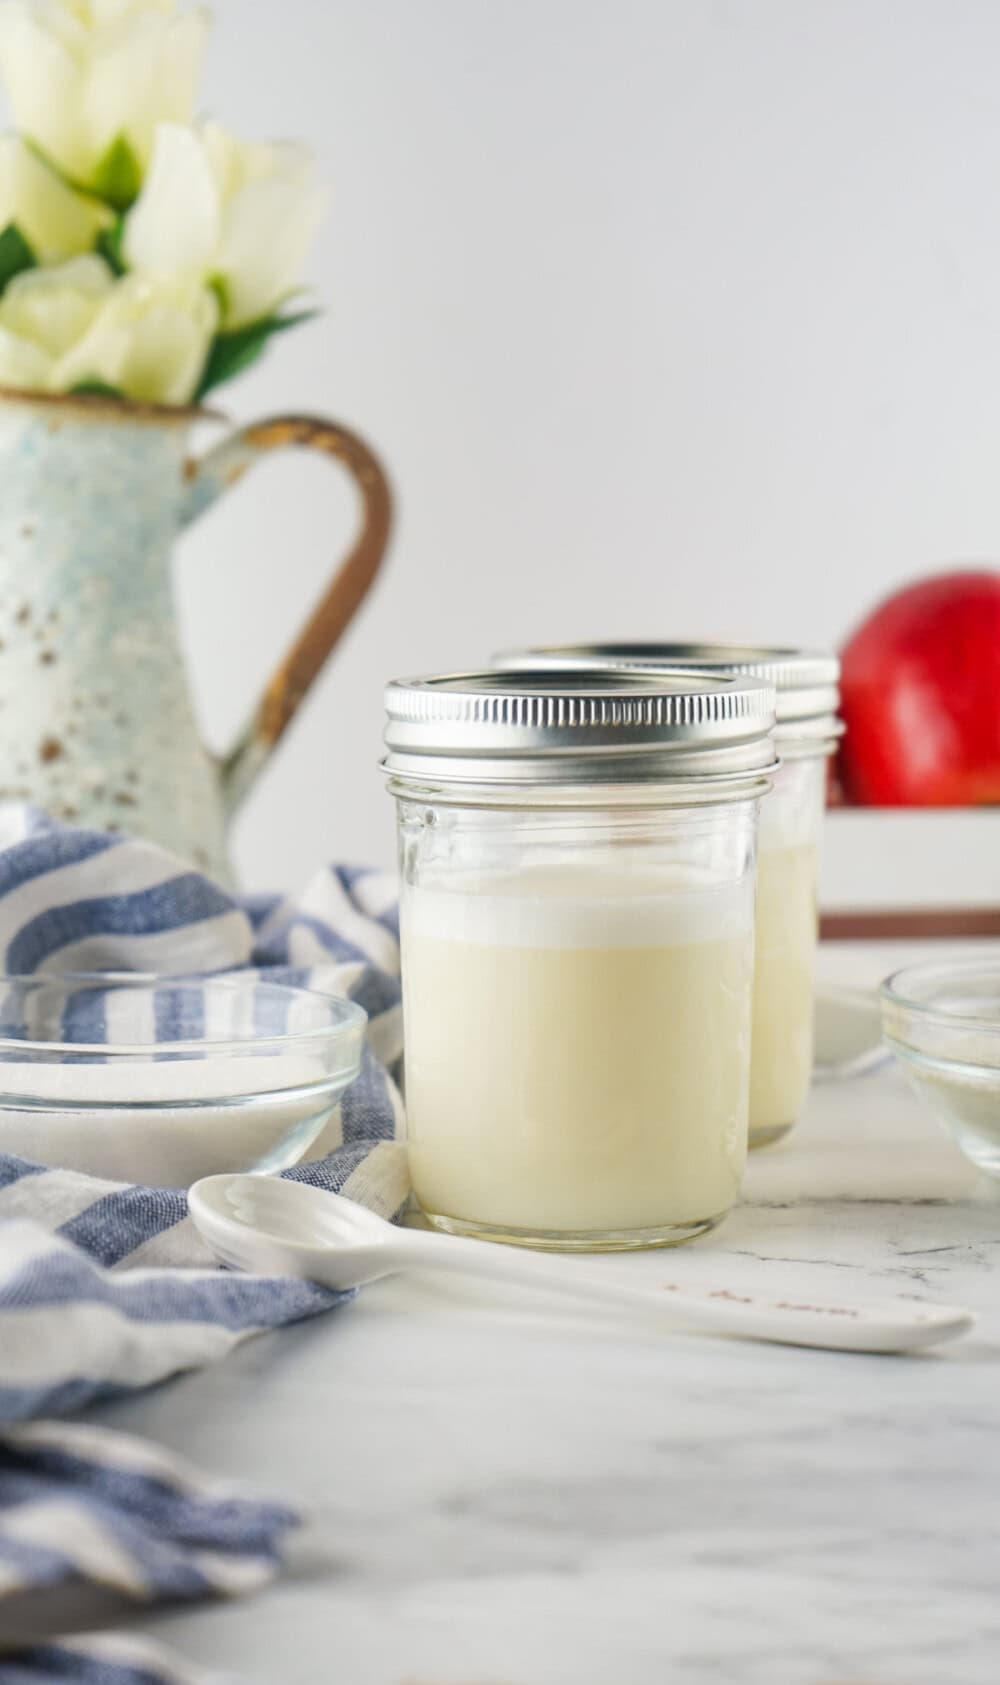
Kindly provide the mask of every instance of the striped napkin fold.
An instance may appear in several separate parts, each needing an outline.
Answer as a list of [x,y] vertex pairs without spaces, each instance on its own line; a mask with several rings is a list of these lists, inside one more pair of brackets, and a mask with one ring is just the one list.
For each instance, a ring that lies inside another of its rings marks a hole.
[[[278,1571],[281,1542],[298,1521],[295,1511],[201,1472],[176,1455],[128,1435],[87,1424],[45,1422],[7,1430],[0,1437],[0,1638],[17,1638],[18,1607],[34,1608],[29,1594],[92,1591],[140,1604],[236,1595],[258,1589]],[[0,1680],[6,1665],[0,1656]]]
[[[104,1183],[76,1173],[44,1170],[0,1154],[0,1424],[71,1412],[100,1399],[142,1389],[176,1373],[216,1361],[252,1335],[326,1311],[351,1295],[293,1279],[236,1274],[218,1269],[190,1221],[183,1192]],[[405,1156],[397,1142],[349,1142],[326,1158],[285,1175],[346,1195],[390,1218],[398,1213],[409,1193]]]
[[189,1666],[161,1646],[143,1638],[112,1632],[88,1634],[77,1638],[28,1646],[5,1658],[0,1654],[0,1685],[235,1685],[231,1677]]
[[[346,1297],[306,1282],[219,1271],[189,1220],[183,1191],[114,1183],[0,1154],[0,1642],[4,1637],[4,1611],[15,1594],[87,1578],[128,1598],[192,1597],[245,1590],[274,1571],[281,1539],[294,1518],[288,1511],[237,1495],[137,1442],[79,1425],[37,1423],[218,1359],[255,1333],[328,1310]],[[361,1003],[370,1017],[361,1075],[340,1103],[335,1138],[324,1137],[325,1156],[284,1174],[352,1197],[387,1217],[397,1216],[409,1194],[396,1076],[402,1045],[395,882],[380,873],[338,867],[319,872],[300,898],[236,898],[163,851],[141,841],[63,828],[23,807],[0,807],[0,969],[6,972],[152,971],[170,975],[232,972],[339,993]],[[71,1664],[45,1647],[0,1662],[0,1682],[63,1678],[126,1683],[131,1662],[110,1662],[94,1647]],[[136,1679],[184,1678],[137,1666]]]

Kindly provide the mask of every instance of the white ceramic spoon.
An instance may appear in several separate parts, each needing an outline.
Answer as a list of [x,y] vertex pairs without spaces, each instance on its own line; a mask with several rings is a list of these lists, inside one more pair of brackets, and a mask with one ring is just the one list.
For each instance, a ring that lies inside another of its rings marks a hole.
[[258,1175],[215,1175],[193,1184],[188,1196],[190,1215],[203,1238],[221,1262],[252,1273],[292,1275],[344,1290],[408,1268],[459,1273],[560,1294],[580,1300],[657,1313],[684,1327],[781,1343],[840,1350],[884,1353],[927,1345],[963,1334],[975,1318],[965,1309],[905,1299],[865,1302],[815,1300],[811,1294],[771,1297],[739,1288],[693,1287],[664,1279],[641,1288],[579,1270],[574,1261],[508,1246],[396,1227],[346,1198],[301,1184]]

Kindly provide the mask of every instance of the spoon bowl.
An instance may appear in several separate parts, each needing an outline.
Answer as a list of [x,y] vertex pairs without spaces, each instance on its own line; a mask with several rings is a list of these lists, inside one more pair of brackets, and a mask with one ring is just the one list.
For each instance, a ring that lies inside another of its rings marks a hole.
[[216,1256],[231,1267],[255,1273],[275,1273],[313,1279],[340,1290],[350,1290],[400,1267],[385,1242],[394,1232],[391,1226],[366,1208],[342,1196],[303,1183],[250,1174],[220,1175],[202,1179],[188,1192],[189,1211],[197,1229]]

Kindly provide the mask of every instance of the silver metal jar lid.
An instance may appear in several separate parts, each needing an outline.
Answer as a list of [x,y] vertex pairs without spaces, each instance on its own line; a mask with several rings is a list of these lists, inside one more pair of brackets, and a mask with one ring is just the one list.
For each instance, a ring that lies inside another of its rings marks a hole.
[[396,794],[416,787],[446,793],[450,786],[481,789],[484,800],[529,798],[540,803],[580,801],[582,791],[599,784],[617,800],[655,801],[654,789],[664,788],[666,801],[710,801],[760,794],[776,764],[771,736],[774,720],[774,688],[754,678],[683,671],[632,672],[507,670],[455,674],[395,681],[386,690],[385,771]]
[[624,642],[562,645],[504,652],[493,659],[497,669],[528,666],[563,672],[598,669],[643,671],[692,667],[721,674],[759,678],[776,688],[776,737],[786,754],[791,740],[800,738],[814,749],[832,746],[844,729],[838,718],[840,662],[834,654],[794,648],[697,643]]

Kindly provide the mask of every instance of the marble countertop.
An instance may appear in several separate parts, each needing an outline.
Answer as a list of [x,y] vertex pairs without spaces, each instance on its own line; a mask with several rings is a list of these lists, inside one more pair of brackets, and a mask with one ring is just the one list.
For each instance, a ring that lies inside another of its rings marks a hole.
[[[969,1304],[981,1317],[973,1336],[931,1354],[892,1358],[849,1356],[715,1340],[451,1283],[383,1282],[323,1320],[249,1343],[228,1363],[101,1412],[102,1419],[179,1447],[202,1464],[298,1498],[312,1513],[283,1579],[257,1599],[147,1618],[141,1626],[200,1663],[283,1685],[826,1685],[994,1685],[1000,1673],[1000,1190],[978,1179],[893,1072],[816,1090],[797,1133],[751,1162],[743,1204],[715,1234],[668,1256],[673,1278],[802,1287],[834,1297],[848,1283]],[[888,968],[882,949],[837,953],[834,974],[863,981]],[[665,1255],[579,1261],[584,1268],[655,1280]]]

